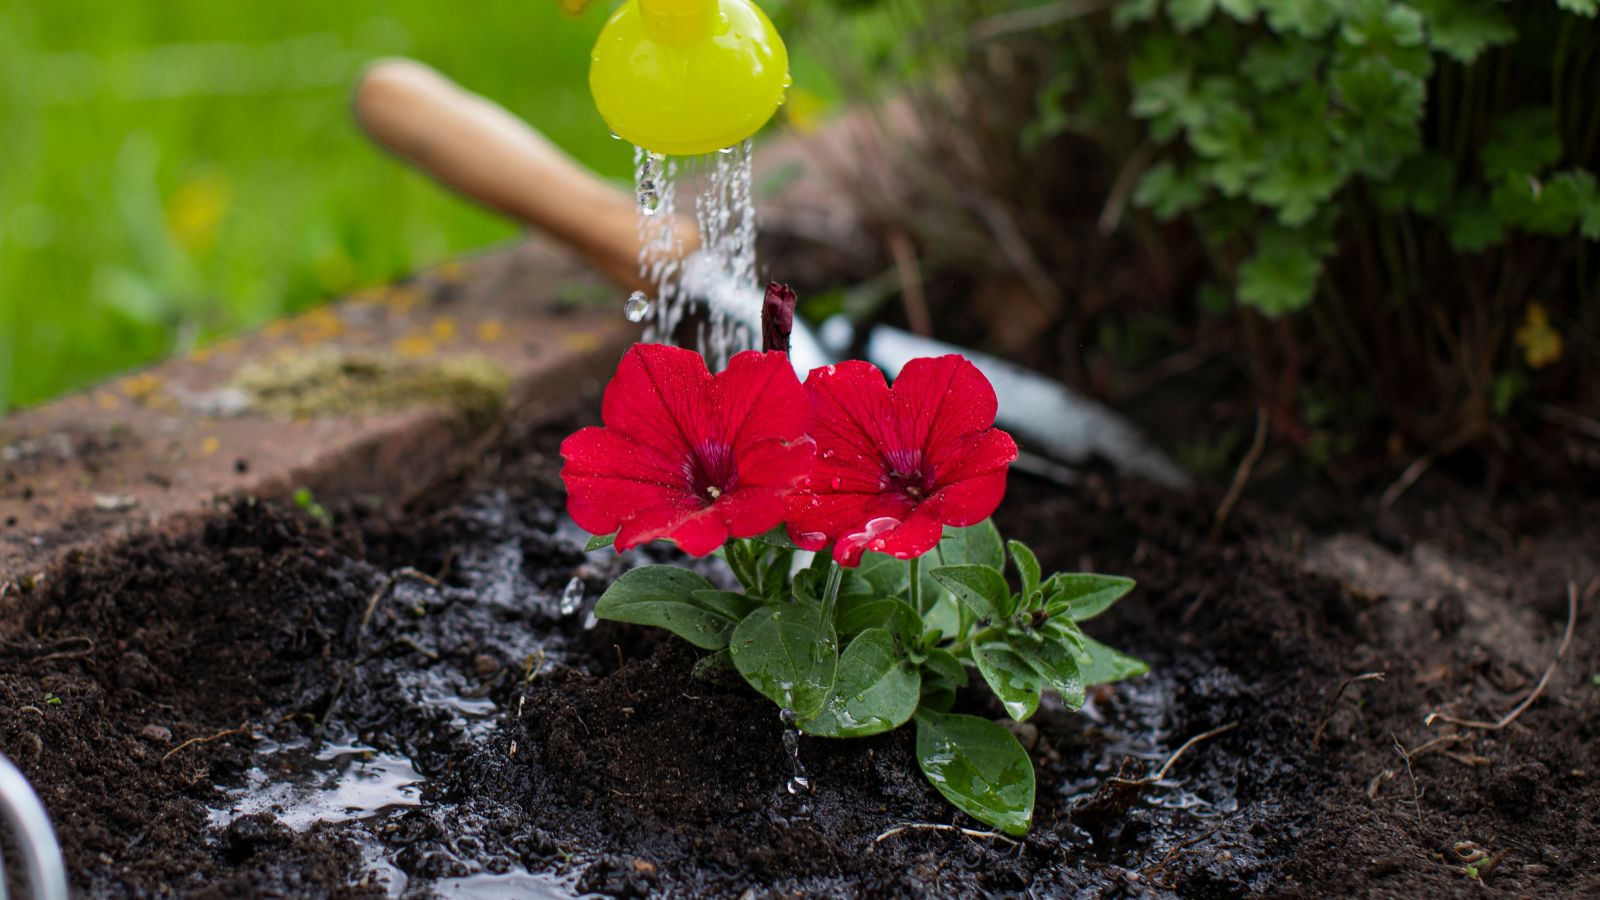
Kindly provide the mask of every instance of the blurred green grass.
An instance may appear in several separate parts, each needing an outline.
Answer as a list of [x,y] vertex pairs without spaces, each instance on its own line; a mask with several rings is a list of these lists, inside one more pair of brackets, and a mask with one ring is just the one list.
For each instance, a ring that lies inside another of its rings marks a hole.
[[586,92],[588,51],[612,4],[599,3],[580,18],[568,18],[553,0],[479,0],[465,5],[409,0],[280,0],[274,3],[217,3],[210,0],[52,0],[0,2],[0,412],[102,380],[113,373],[313,305],[326,298],[386,280],[514,235],[514,226],[459,200],[372,148],[352,123],[346,99],[356,75],[373,58],[399,54],[420,58],[530,120],[577,157],[609,176],[627,175],[631,149],[611,139]]

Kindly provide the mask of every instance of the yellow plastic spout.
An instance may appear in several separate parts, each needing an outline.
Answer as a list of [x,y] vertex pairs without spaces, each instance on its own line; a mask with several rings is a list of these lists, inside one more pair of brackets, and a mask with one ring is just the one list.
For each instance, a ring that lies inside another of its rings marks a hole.
[[609,19],[592,52],[590,87],[600,113],[615,134],[647,150],[668,155],[699,155],[734,146],[758,132],[782,104],[789,81],[787,50],[773,25],[751,0],[629,0]]

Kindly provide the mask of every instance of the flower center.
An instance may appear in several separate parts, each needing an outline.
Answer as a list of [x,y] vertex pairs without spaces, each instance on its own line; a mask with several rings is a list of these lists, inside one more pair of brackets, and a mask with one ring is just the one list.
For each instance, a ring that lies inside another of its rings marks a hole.
[[734,489],[738,482],[737,468],[731,447],[725,443],[707,442],[696,447],[686,462],[686,470],[692,493],[713,503],[726,493]]
[[885,455],[889,467],[888,478],[888,489],[901,494],[914,503],[923,500],[933,492],[932,473],[924,470],[922,449],[890,451]]

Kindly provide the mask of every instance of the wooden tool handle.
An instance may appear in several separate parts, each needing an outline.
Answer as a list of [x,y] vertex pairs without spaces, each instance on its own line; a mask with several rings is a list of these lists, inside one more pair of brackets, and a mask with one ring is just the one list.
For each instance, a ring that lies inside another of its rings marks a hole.
[[[547,233],[568,244],[616,282],[627,287],[647,287],[638,274],[638,210],[634,197],[595,176],[518,118],[493,102],[465,90],[428,66],[411,60],[395,59],[375,63],[365,72],[355,92],[354,107],[358,122],[375,141],[464,196]],[[679,220],[675,224],[687,254],[699,244],[694,225]]]

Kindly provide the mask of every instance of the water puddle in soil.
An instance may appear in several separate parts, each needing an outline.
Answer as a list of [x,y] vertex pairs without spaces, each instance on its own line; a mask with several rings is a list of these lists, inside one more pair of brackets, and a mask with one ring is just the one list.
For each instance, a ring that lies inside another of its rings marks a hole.
[[220,829],[243,816],[268,813],[289,829],[302,832],[319,823],[335,824],[363,820],[394,808],[420,805],[423,777],[406,757],[380,751],[356,741],[326,743],[318,748],[305,738],[283,744],[267,741],[256,750],[257,765],[246,773],[244,786],[225,789],[230,804],[210,811],[211,824]]

